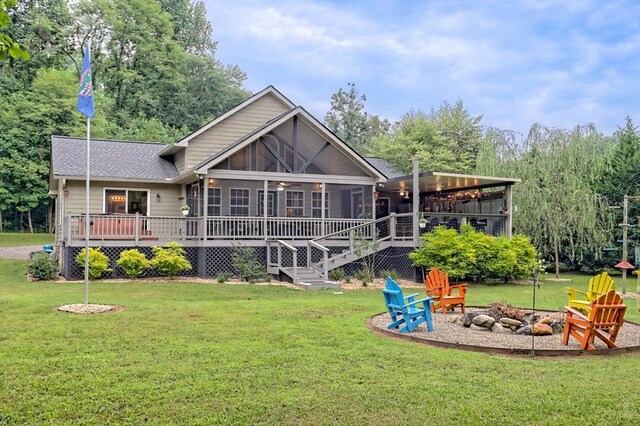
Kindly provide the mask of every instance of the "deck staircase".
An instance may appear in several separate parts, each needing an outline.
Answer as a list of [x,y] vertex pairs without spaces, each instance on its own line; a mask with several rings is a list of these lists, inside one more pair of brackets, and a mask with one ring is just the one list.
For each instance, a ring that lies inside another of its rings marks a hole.
[[[283,274],[289,277],[296,286],[306,289],[331,289],[340,288],[340,284],[328,280],[329,271],[346,265],[391,247],[394,240],[411,238],[403,234],[399,236],[396,231],[397,217],[394,215],[355,226],[341,231],[326,235],[307,241],[307,260],[305,266],[299,266],[297,248],[282,240],[268,241],[267,258],[267,272],[273,274]],[[292,260],[286,266],[283,261],[283,251],[290,251]],[[277,250],[276,260],[272,258],[271,251],[272,244],[276,244]],[[322,259],[314,262],[313,258],[317,259],[318,252]]]

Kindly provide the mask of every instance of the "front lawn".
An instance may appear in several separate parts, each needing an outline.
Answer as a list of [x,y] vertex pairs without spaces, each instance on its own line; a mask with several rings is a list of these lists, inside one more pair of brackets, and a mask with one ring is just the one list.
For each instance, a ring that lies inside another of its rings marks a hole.
[[[366,318],[385,309],[379,290],[302,292],[280,287],[191,283],[94,283],[91,288],[91,302],[126,306],[123,312],[86,316],[55,312],[54,306],[82,302],[82,283],[25,283],[21,275],[25,263],[0,259],[0,423],[149,423],[166,424],[489,424],[511,425],[534,424],[640,424],[640,358],[637,354],[611,357],[548,358],[508,357],[436,348],[374,335],[365,326]],[[502,300],[520,306],[530,306],[531,286],[471,286],[468,295],[470,305]],[[556,310],[565,303],[564,283],[544,283],[538,293],[538,306]],[[631,302],[628,319],[638,321],[640,317]]]
[[53,244],[55,238],[54,234],[42,233],[36,233],[32,234],[28,233],[22,233],[0,232],[0,247],[14,246],[37,245]]

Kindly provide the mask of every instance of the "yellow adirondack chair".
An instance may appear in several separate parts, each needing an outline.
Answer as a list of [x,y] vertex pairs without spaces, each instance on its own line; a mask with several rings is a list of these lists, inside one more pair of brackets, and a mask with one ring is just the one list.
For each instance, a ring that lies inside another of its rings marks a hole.
[[568,307],[578,310],[588,315],[590,311],[592,302],[600,296],[607,293],[611,290],[615,290],[615,285],[611,277],[605,272],[604,272],[590,279],[587,292],[580,291],[572,288],[567,288],[567,293],[569,297]]

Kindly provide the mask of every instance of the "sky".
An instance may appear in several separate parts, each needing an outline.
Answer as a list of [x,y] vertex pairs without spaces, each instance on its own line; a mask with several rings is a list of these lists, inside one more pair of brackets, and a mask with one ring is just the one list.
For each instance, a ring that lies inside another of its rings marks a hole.
[[245,86],[254,93],[272,84],[295,103],[302,106],[322,121],[330,106],[331,95],[352,81],[360,93],[366,95],[365,110],[394,122],[412,109],[428,112],[445,101],[452,103],[461,99],[471,116],[483,115],[482,125],[517,131],[525,135],[533,123],[565,129],[593,122],[601,133],[610,134],[624,124],[627,114],[640,125],[640,18],[640,0],[594,1],[585,0],[423,1],[238,0],[234,1],[204,0],[218,46],[216,56],[222,63],[237,65],[248,74]]

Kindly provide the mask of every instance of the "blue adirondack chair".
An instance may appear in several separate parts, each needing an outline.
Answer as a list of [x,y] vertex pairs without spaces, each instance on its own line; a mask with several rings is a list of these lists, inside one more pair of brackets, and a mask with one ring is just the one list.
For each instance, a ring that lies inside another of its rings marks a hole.
[[[426,322],[426,327],[429,332],[433,331],[433,323],[431,313],[431,307],[433,296],[418,300],[414,300],[418,293],[407,296],[404,296],[400,287],[391,277],[387,277],[386,282],[386,286],[383,290],[386,305],[392,320],[392,323],[388,325],[388,329],[398,328],[400,332],[413,332],[418,325]],[[416,306],[422,303],[422,307]]]

